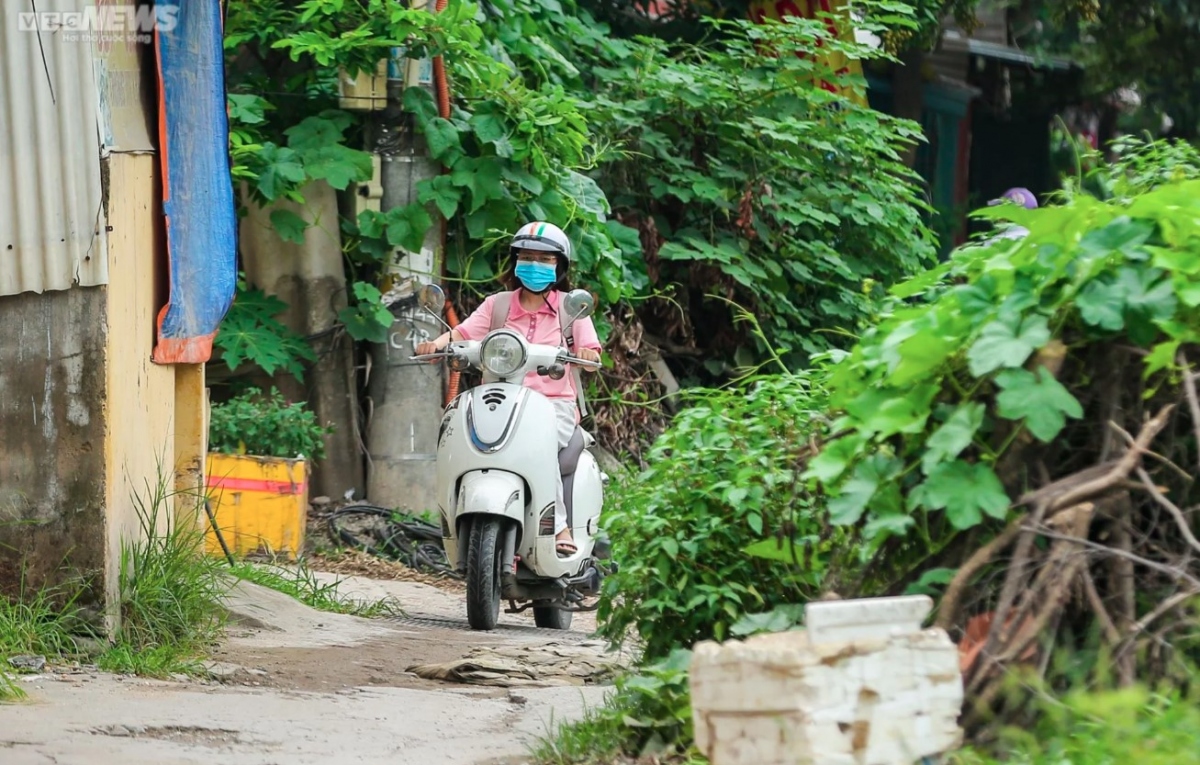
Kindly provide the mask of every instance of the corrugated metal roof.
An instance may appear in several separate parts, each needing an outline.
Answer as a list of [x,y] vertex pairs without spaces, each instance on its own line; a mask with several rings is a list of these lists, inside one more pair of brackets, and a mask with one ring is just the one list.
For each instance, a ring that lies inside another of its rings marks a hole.
[[[108,273],[98,130],[98,98],[93,65],[93,43],[70,39],[62,32],[20,30],[20,12],[32,12],[30,0],[15,4],[5,2],[0,18],[0,295],[67,289],[75,285],[89,286],[107,283]],[[39,12],[83,10],[84,0],[43,0],[36,5]]]

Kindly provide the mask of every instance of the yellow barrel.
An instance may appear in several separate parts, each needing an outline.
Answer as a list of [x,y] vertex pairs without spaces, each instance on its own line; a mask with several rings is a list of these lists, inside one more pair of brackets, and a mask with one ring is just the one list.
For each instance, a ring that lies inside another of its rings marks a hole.
[[[256,456],[209,453],[206,480],[209,498],[222,536],[232,552],[238,557],[253,553],[266,553],[293,561],[303,548],[308,502],[306,461]],[[206,551],[213,555],[223,555],[220,544],[209,522],[206,535]]]

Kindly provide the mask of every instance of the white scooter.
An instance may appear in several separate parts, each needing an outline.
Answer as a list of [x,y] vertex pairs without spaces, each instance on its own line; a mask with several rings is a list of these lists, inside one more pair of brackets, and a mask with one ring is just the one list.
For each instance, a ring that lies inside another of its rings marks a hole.
[[[605,571],[598,558],[607,558],[607,543],[597,544],[598,522],[606,479],[588,448],[595,440],[578,426],[567,448],[558,450],[555,412],[548,398],[522,385],[527,372],[562,379],[569,364],[596,367],[600,364],[570,356],[565,347],[531,344],[520,334],[501,327],[478,341],[453,342],[439,353],[412,356],[413,361],[447,358],[452,370],[481,369],[483,384],[461,394],[446,407],[439,430],[436,469],[443,542],[450,563],[466,574],[468,624],[475,630],[493,630],[498,622],[501,599],[509,601],[508,614],[532,608],[538,628],[569,629],[574,611],[594,610],[595,605],[584,605],[585,598],[598,594]],[[554,529],[556,470],[562,476],[567,517],[577,551],[569,557],[558,557]],[[565,296],[559,308],[574,320],[590,316],[595,306],[591,294],[577,289]],[[427,312],[439,318],[446,299],[436,284],[424,287],[418,299]]]

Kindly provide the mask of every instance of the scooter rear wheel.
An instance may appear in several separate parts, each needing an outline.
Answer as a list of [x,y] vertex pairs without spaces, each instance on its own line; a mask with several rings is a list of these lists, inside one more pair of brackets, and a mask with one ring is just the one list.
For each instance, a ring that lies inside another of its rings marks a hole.
[[536,627],[546,629],[567,630],[571,627],[573,612],[564,610],[550,606],[535,606],[533,609]]
[[501,520],[496,518],[481,518],[471,524],[470,539],[468,550],[466,585],[468,623],[472,630],[494,630],[498,622],[501,599]]

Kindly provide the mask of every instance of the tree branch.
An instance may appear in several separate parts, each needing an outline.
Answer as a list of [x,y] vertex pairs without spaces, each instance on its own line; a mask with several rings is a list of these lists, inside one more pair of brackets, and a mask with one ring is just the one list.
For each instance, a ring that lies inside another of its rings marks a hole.
[[1140,479],[1150,493],[1159,504],[1171,514],[1188,544],[1196,551],[1200,553],[1200,542],[1193,533],[1187,519],[1182,510],[1167,498],[1154,483],[1148,473],[1143,468],[1138,467],[1137,472]]
[[962,595],[972,577],[992,560],[997,553],[1010,544],[1020,531],[1021,527],[1027,516],[1022,515],[1010,522],[1003,532],[975,551],[959,569],[949,583],[940,603],[938,616],[934,625],[947,631],[954,623]]
[[[1200,444],[1200,398],[1198,398],[1195,382],[1189,363],[1185,355],[1180,351],[1178,358],[1184,369],[1183,380],[1185,395],[1189,405],[1194,430],[1198,444]],[[1200,453],[1198,453],[1198,466],[1200,466]]]
[[[1147,559],[1130,552],[1113,548],[1088,540],[1078,540],[1086,547],[1108,554],[1128,559],[1145,567],[1165,574],[1174,580],[1185,580],[1200,592],[1200,579],[1179,568]],[[1070,540],[1075,538],[1052,531],[1047,527],[1043,527],[1037,530],[1041,535],[1050,539],[1063,540]]]

